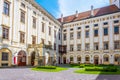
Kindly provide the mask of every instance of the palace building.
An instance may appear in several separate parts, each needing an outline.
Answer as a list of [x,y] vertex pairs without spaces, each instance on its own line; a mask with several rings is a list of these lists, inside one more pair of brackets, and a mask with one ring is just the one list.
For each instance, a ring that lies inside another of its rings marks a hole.
[[82,63],[101,64],[114,64],[118,65],[120,61],[120,0],[110,0],[110,3],[111,5],[96,9],[95,10],[93,6],[91,6],[91,10],[85,12],[79,13],[76,10],[76,14],[65,17],[64,18],[62,14],[60,19],[58,19],[62,24],[62,47],[61,45],[62,53],[61,51],[62,59],[62,63]]
[[47,65],[57,63],[64,63],[62,64],[71,63],[82,63],[103,64],[116,64],[116,65],[120,64],[120,0],[110,0],[110,4],[111,5],[96,9],[95,10],[93,6],[91,6],[91,10],[84,12],[80,13],[79,14],[77,10],[74,15],[72,15],[65,17],[64,18],[62,14],[60,19],[55,18],[33,0],[0,0],[0,54],[0,67],[13,66],[13,65],[22,66],[33,65],[31,66],[43,65]]

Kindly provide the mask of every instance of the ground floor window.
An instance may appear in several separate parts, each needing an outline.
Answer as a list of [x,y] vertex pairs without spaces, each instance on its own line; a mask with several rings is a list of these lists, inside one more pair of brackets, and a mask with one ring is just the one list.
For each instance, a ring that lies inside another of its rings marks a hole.
[[107,57],[104,57],[104,61],[107,62],[109,61],[109,57],[105,56]]
[[8,63],[2,63],[3,68],[4,67],[8,66]]
[[89,61],[89,57],[88,56],[84,59],[87,61]]
[[70,61],[73,61],[73,57],[70,57]]
[[114,60],[116,61],[114,62],[117,62],[119,58],[118,56],[115,56]]
[[8,61],[8,53],[4,52],[2,52],[2,61]]
[[81,61],[81,57],[77,57],[77,61]]

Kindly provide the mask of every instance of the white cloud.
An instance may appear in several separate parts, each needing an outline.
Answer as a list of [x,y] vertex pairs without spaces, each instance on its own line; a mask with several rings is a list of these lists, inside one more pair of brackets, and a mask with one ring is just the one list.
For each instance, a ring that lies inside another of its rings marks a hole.
[[90,6],[92,5],[95,7],[93,8],[98,8],[104,6],[109,5],[109,0],[58,0],[60,13],[59,14],[59,18],[62,13],[65,17],[66,16],[70,15],[75,14],[75,12],[77,9],[80,13],[81,12],[85,11],[90,10]]

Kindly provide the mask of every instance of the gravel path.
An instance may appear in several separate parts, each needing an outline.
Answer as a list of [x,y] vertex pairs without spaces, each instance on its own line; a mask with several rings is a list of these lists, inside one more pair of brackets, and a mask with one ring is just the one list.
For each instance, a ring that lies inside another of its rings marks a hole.
[[95,75],[81,74],[77,74],[72,72],[77,69],[74,68],[71,68],[67,70],[59,72],[50,72],[52,73],[47,72],[43,72],[33,71],[29,68],[8,68],[6,69],[0,69],[0,80],[120,80],[120,75]]

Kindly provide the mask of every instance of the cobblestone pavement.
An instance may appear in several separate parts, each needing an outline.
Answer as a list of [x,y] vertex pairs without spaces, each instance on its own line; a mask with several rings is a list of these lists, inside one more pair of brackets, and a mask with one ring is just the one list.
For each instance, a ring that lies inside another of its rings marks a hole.
[[0,69],[0,80],[120,80],[120,75],[95,75],[81,74],[77,74],[72,72],[75,70],[77,69],[74,69],[70,68],[69,70],[58,72],[51,72],[53,73],[43,72],[33,71],[29,68],[8,68],[6,69]]

